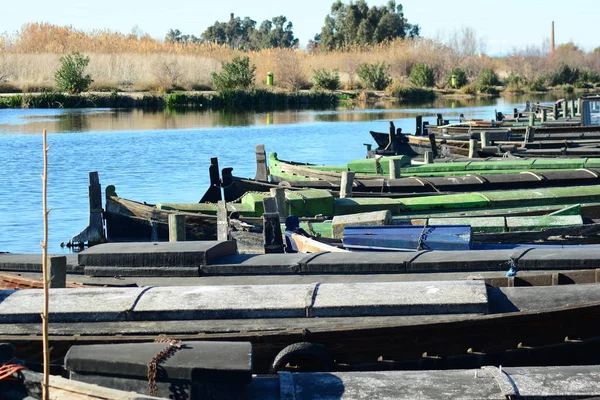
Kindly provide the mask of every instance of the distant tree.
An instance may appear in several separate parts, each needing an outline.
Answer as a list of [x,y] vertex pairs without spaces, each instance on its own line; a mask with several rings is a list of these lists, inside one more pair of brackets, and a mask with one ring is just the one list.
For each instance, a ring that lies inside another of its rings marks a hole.
[[60,57],[59,61],[61,65],[59,69],[55,72],[55,78],[58,90],[68,92],[71,94],[78,94],[87,90],[93,81],[90,74],[84,75],[84,71],[88,64],[89,64],[90,58],[77,52],[73,52],[65,56]]
[[352,1],[347,5],[338,0],[332,4],[330,14],[326,16],[324,24],[319,35],[316,35],[312,42],[311,47],[319,46],[323,49],[328,50],[337,49],[352,45],[361,45],[376,44],[397,38],[418,37],[420,33],[420,29],[418,25],[409,24],[403,13],[403,8],[401,4],[396,5],[395,0],[389,0],[386,6],[374,6],[369,8],[365,0]]
[[235,49],[246,50],[258,50],[266,48],[295,48],[298,44],[298,40],[294,36],[292,23],[287,21],[286,16],[279,16],[272,19],[263,21],[260,26],[256,29],[256,22],[248,17],[241,19],[232,13],[228,22],[216,22],[205,30],[201,37],[202,41],[225,45]]
[[255,49],[272,48],[297,48],[299,40],[294,37],[293,28],[293,24],[287,21],[286,16],[279,16],[273,18],[271,21],[267,20],[263,21],[258,29],[253,32],[252,37],[252,44]]
[[165,38],[166,43],[167,42],[178,43],[193,43],[198,42],[201,40],[194,35],[190,35],[184,34],[180,31],[181,30],[175,29],[176,30],[170,29],[167,34]]

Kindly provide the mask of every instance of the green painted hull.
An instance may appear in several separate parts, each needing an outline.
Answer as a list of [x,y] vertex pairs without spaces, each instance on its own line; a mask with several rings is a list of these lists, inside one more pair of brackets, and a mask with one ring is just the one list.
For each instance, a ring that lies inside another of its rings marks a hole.
[[[541,188],[479,193],[475,192],[470,193],[402,198],[334,198],[329,191],[316,189],[286,192],[286,215],[292,214],[303,217],[313,217],[318,216],[329,217],[383,210],[390,210],[394,216],[411,218],[472,216],[542,214],[549,213],[573,204],[583,204],[582,212],[584,216],[587,209],[600,205],[600,185],[592,186]],[[228,203],[228,210],[249,217],[260,217],[264,212],[262,199],[271,195],[267,193],[246,193],[238,203]],[[216,205],[210,203],[168,204],[170,203],[157,204],[157,208],[167,210],[181,210],[212,215],[216,215]]]
[[363,179],[389,177],[389,159],[398,158],[407,163],[405,167],[401,168],[400,176],[407,177],[455,176],[473,174],[510,174],[526,172],[561,170],[591,168],[600,168],[600,158],[594,158],[534,159],[509,161],[478,161],[439,163],[420,165],[408,165],[408,159],[400,157],[382,157],[378,159],[368,159],[352,161],[346,166],[321,166],[295,163],[279,160],[276,153],[271,153],[269,157],[269,168],[271,176],[275,181],[288,180],[326,180],[339,181],[341,177],[341,171],[352,171],[357,174],[354,178]]

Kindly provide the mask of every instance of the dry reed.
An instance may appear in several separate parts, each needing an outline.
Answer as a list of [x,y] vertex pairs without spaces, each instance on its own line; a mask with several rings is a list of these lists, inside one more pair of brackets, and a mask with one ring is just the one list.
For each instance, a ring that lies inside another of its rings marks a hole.
[[[0,80],[27,91],[52,88],[54,84],[54,72],[58,66],[60,56],[71,51],[79,51],[89,56],[91,60],[87,71],[96,80],[91,89],[100,90],[123,89],[127,90],[210,89],[211,73],[219,71],[222,62],[230,60],[241,52],[224,46],[196,43],[174,43],[155,40],[146,35],[125,34],[106,31],[83,32],[69,27],[62,27],[41,23],[27,24],[17,35],[0,37]],[[263,87],[267,72],[274,72],[276,85],[293,89],[308,87],[315,69],[339,70],[343,86],[349,90],[361,86],[355,73],[361,63],[384,62],[390,66],[389,73],[396,83],[404,82],[414,64],[424,62],[433,68],[437,86],[444,86],[452,68],[462,68],[472,82],[483,68],[494,68],[502,78],[513,72],[531,81],[557,69],[563,63],[579,68],[586,68],[600,73],[600,54],[596,52],[584,52],[571,45],[563,45],[551,55],[544,44],[538,48],[527,48],[502,58],[489,58],[478,51],[484,48],[471,30],[463,28],[445,41],[428,39],[398,39],[388,43],[328,52],[308,52],[303,50],[269,49],[246,53],[257,68],[257,85]]]

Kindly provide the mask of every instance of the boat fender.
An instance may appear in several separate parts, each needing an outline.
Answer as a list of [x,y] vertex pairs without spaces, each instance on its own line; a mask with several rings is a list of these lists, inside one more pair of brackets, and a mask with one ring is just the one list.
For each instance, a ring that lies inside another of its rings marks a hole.
[[304,372],[328,372],[332,371],[335,363],[327,351],[324,345],[310,342],[299,342],[288,346],[281,350],[274,359],[271,368],[271,373],[285,370],[287,365],[293,365],[298,368],[293,371]]

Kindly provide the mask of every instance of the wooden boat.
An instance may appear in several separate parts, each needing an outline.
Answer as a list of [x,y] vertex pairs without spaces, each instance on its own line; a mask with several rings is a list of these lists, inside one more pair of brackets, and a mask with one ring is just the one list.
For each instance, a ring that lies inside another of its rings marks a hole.
[[[533,173],[528,171],[515,174],[477,174],[458,176],[430,177],[410,177],[394,179],[385,178],[363,179],[354,179],[352,187],[352,197],[407,197],[425,194],[435,195],[474,191],[505,190],[544,187],[582,186],[600,184],[600,169],[574,169],[572,170],[553,170]],[[273,189],[283,187],[287,190],[293,191],[304,189],[321,189],[330,190],[334,196],[339,197],[340,184],[339,180],[321,181],[283,180],[277,184],[265,181],[236,177],[231,174],[231,168],[224,168],[221,181],[216,181],[216,185],[222,185],[225,201],[231,202],[241,198],[246,192],[267,192]],[[208,202],[215,203],[221,199],[221,190],[215,191],[209,188],[200,202]]]
[[[106,239],[110,242],[169,241],[169,233],[168,216],[174,214],[185,215],[185,229],[187,241],[204,240],[215,240],[217,236],[217,226],[216,205],[207,205],[206,211],[210,211],[210,214],[168,207],[161,208],[160,206],[134,201],[119,197],[113,184],[106,187],[106,207],[103,213],[106,226]],[[260,242],[262,235],[249,235],[249,233],[262,233],[262,218],[247,218],[230,213],[230,233],[238,240],[240,252],[257,252],[264,251]]]
[[341,181],[341,171],[355,171],[354,179],[363,180],[377,178],[389,177],[389,160],[398,160],[402,163],[407,163],[400,169],[400,176],[408,177],[458,176],[474,174],[512,174],[530,171],[528,172],[588,168],[600,168],[600,160],[592,158],[580,158],[544,160],[532,159],[524,160],[506,159],[506,161],[475,161],[438,163],[419,165],[410,165],[406,156],[381,157],[351,161],[346,166],[326,166],[282,160],[278,158],[277,153],[270,153],[269,158],[269,167],[271,182],[278,183],[282,181],[306,181],[310,180]]
[[[36,279],[24,277],[17,274],[11,274],[2,272],[4,273],[0,273],[0,290],[6,290],[11,289],[15,290],[20,289],[38,289],[43,288],[43,282],[41,278]],[[67,282],[66,287],[69,288],[76,288],[87,287],[84,284],[76,282]]]
[[[431,369],[473,366],[500,361],[503,366],[536,364],[546,355],[545,363],[568,364],[589,363],[591,358],[597,360],[597,353],[590,354],[590,349],[597,349],[597,327],[600,322],[600,306],[596,285],[567,285],[549,287],[487,288],[489,312],[482,314],[341,317],[204,320],[195,319],[179,320],[132,320],[93,322],[63,322],[58,316],[50,326],[50,340],[53,345],[53,359],[60,359],[72,344],[152,342],[159,334],[179,340],[248,341],[253,343],[253,369],[255,373],[267,373],[275,364],[277,369],[286,367],[275,362],[280,352],[288,346],[304,341],[323,348],[317,360],[323,356],[333,361],[329,368],[333,370],[390,369]],[[0,328],[0,340],[15,344],[23,358],[36,360],[39,355],[41,328],[40,324],[23,323],[19,324],[1,323]],[[553,346],[565,349],[561,356],[546,358]]]

